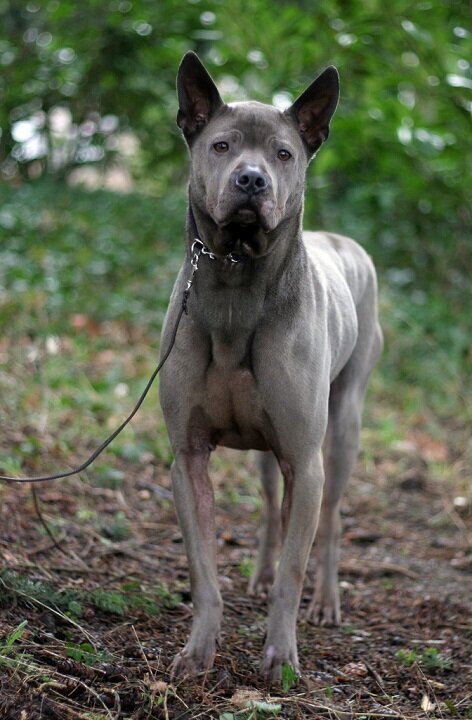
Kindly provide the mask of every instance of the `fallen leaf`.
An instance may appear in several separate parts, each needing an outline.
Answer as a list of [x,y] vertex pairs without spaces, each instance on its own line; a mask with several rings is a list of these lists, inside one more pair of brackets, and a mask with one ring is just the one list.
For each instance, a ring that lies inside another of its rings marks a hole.
[[156,681],[151,678],[147,672],[144,679],[146,685],[151,692],[162,694],[166,692],[170,685],[164,681]]
[[341,670],[344,675],[355,678],[360,678],[368,676],[368,670],[366,666],[363,662],[351,662],[342,667]]
[[427,681],[429,686],[439,689],[446,689],[447,685],[441,682],[428,678]]
[[446,444],[442,441],[432,437],[426,433],[419,431],[413,430],[407,433],[407,438],[413,442],[414,442],[421,454],[426,460],[434,462],[445,462],[448,458],[448,449]]
[[421,705],[421,707],[424,712],[428,712],[432,711],[435,707],[434,703],[431,702],[429,698],[425,693],[422,698]]
[[239,688],[233,695],[230,700],[231,704],[237,707],[243,708],[247,707],[250,702],[260,701],[263,697],[261,692],[255,690],[244,688]]

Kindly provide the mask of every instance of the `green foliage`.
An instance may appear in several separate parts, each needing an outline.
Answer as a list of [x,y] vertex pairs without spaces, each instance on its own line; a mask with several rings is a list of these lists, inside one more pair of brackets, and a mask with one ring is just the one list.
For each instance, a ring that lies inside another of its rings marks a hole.
[[249,579],[253,573],[254,567],[254,562],[253,558],[247,557],[243,557],[240,563],[239,568],[240,572],[242,576]]
[[181,597],[179,593],[172,592],[169,588],[165,583],[159,583],[154,590],[155,594],[158,599],[160,604],[167,609],[171,609],[179,605],[182,601]]
[[420,662],[426,670],[434,671],[435,670],[452,670],[452,659],[449,657],[441,653],[437,648],[429,647],[424,650],[420,658]]
[[[72,325],[86,338],[94,322],[112,321],[116,319],[146,326],[157,335],[161,325],[174,277],[177,272],[181,256],[184,204],[183,191],[160,201],[145,196],[119,195],[105,191],[90,193],[51,182],[41,182],[15,189],[0,184],[0,331],[7,327],[18,336],[26,332],[35,337],[70,331]],[[97,292],[103,297],[97,304]],[[116,376],[109,379],[116,384]]]
[[[324,65],[335,63],[341,72],[342,96],[329,143],[320,153],[308,178],[307,226],[323,225],[359,237],[383,266],[390,268],[388,281],[412,297],[418,314],[428,300],[431,277],[440,291],[449,293],[456,307],[462,307],[467,289],[467,233],[471,220],[465,179],[471,160],[469,121],[471,80],[470,61],[472,35],[468,30],[468,7],[459,0],[436,2],[345,3],[335,0],[315,4],[279,2],[275,14],[270,0],[237,0],[178,3],[145,1],[99,3],[95,1],[19,4],[13,0],[0,3],[0,58],[4,69],[0,83],[0,164],[7,179],[19,174],[33,177],[45,171],[62,174],[75,165],[108,163],[120,154],[127,132],[139,142],[133,153],[134,172],[157,196],[173,195],[175,185],[184,182],[183,146],[176,126],[175,70],[186,49],[198,50],[229,99],[292,100]],[[63,108],[69,121],[67,132],[58,130],[57,108]],[[251,22],[241,25],[241,18],[250,10]]]
[[0,576],[0,582],[3,587],[1,598],[2,605],[6,605],[14,600],[20,604],[32,607],[38,604],[43,606],[55,608],[65,613],[71,612],[73,614],[78,608],[77,603],[80,597],[78,591],[67,588],[58,590],[51,584],[41,581],[35,581],[9,570],[5,570]]
[[[124,583],[119,590],[100,588],[89,590],[80,590],[64,588],[59,591],[51,584],[43,581],[34,581],[11,571],[5,571],[0,576],[0,582],[2,586],[2,605],[8,605],[13,601],[31,607],[37,604],[42,606],[55,608],[74,620],[80,617],[84,606],[90,606],[104,613],[122,616],[127,616],[136,612],[140,614],[151,615],[158,615],[163,608],[170,609],[177,606],[181,601],[180,595],[171,591],[165,583],[160,583],[151,589],[144,588],[140,583],[133,581]],[[13,642],[17,639],[15,634]]]
[[107,465],[102,464],[94,466],[94,481],[98,487],[115,490],[121,487],[125,478],[125,473],[122,471]]
[[125,596],[119,592],[107,590],[95,590],[90,595],[90,601],[96,608],[106,613],[120,615],[122,616],[126,614],[128,610],[128,604]]
[[[175,68],[200,22],[201,9],[195,4],[188,4],[183,13],[175,2],[155,3],[148,0],[136,0],[132,3],[99,3],[94,0],[77,3],[66,0],[56,3],[22,5],[10,0],[3,0],[0,6],[0,25],[3,31],[0,48],[4,70],[1,83],[0,124],[3,130],[0,149],[7,162],[3,170],[8,174],[14,172],[16,163],[29,164],[28,149],[14,141],[10,123],[32,117],[40,130],[43,153],[39,153],[39,163],[53,171],[63,169],[63,159],[68,166],[104,158],[115,153],[117,144],[113,131],[132,129],[137,132],[149,160],[158,156],[161,161],[174,152],[178,136],[162,135],[159,130],[163,123],[167,124],[173,102]],[[73,138],[62,138],[54,121],[54,110],[58,107],[65,108],[72,118],[76,130]]]
[[122,584],[120,591],[99,589],[91,592],[87,597],[88,601],[95,607],[103,612],[125,616],[137,611],[149,615],[158,615],[163,608],[170,609],[176,606],[181,602],[180,594],[171,592],[165,583],[161,583],[150,590],[144,590],[139,582],[132,581]]
[[125,540],[130,538],[132,534],[132,530],[131,525],[123,511],[118,511],[112,516],[102,516],[95,521],[96,530],[104,537],[114,542]]
[[288,663],[284,663],[282,667],[282,677],[281,682],[284,692],[288,691],[297,685],[300,679],[299,675],[292,666]]
[[453,717],[457,717],[459,713],[454,702],[449,699],[444,699],[444,703],[448,711]]
[[27,620],[24,620],[14,629],[6,639],[4,643],[0,645],[0,664],[10,664],[12,661],[11,656],[13,653],[13,647],[17,641],[21,639],[23,635],[28,622]]
[[417,664],[421,666],[426,670],[432,672],[436,670],[452,670],[452,662],[451,658],[443,654],[436,647],[427,647],[421,652],[411,649],[399,650],[395,653],[395,657],[404,665],[408,667]]
[[23,636],[28,621],[24,620],[15,628],[11,632],[3,643],[0,643],[0,668],[2,666],[16,669],[20,666],[30,662],[30,656],[26,654],[22,649],[18,650],[15,645]]
[[272,716],[278,717],[282,707],[279,703],[274,703],[255,700],[249,700],[247,704],[249,709],[248,710],[244,709],[234,712],[225,712],[219,715],[219,720],[261,720],[266,717]]
[[418,654],[413,650],[405,650],[401,649],[395,653],[395,657],[404,665],[408,667],[414,664],[418,661]]
[[[56,450],[66,457],[86,436],[105,438],[109,416],[122,417],[142,388],[158,356],[157,341],[171,286],[182,257],[183,194],[157,200],[141,194],[119,195],[103,190],[91,193],[44,180],[15,188],[0,184],[0,332],[17,351],[0,355],[0,426],[9,426],[15,417],[15,427],[36,427],[47,407],[50,432],[57,437]],[[419,305],[412,302],[406,288],[387,287],[381,280],[381,312],[386,344],[381,373],[376,374],[372,388],[377,401],[386,400],[390,406],[374,419],[377,446],[393,444],[404,435],[397,411],[414,418],[423,418],[426,407],[438,415],[438,433],[444,418],[470,419],[467,348],[472,315],[461,316],[461,301],[465,309],[466,296],[455,305],[447,293],[433,294],[429,302]],[[141,455],[151,452],[168,464],[172,456],[162,418],[151,403],[144,406],[139,417],[151,429],[148,435],[135,436],[132,426],[112,445],[111,452],[127,461],[139,462]],[[9,474],[20,473],[26,456],[31,463],[39,461],[37,432],[26,430],[22,439],[4,451],[0,446],[0,465]],[[109,469],[109,457],[97,467],[96,484],[120,484],[120,470]],[[125,520],[102,528],[109,538],[127,537],[130,529]],[[104,351],[111,352],[111,360],[98,374],[92,360]],[[115,389],[125,381],[129,389],[127,398],[115,396]],[[117,334],[142,337],[135,347]],[[60,344],[57,355],[47,349],[51,337]],[[130,349],[132,360],[123,366],[123,354]],[[28,360],[30,351],[36,353],[41,362]],[[104,518],[87,518],[99,526]],[[236,502],[246,501],[243,495],[233,498]]]
[[78,644],[69,641],[66,645],[66,656],[91,667],[99,663],[109,662],[113,658],[108,653],[102,652],[97,653],[95,649],[91,644],[86,642]]

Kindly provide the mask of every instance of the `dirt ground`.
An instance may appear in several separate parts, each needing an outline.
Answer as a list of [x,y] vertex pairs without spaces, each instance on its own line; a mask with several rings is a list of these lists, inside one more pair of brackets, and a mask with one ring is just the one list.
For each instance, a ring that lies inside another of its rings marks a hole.
[[[293,687],[268,688],[258,674],[266,616],[265,601],[246,596],[247,576],[257,543],[258,507],[251,456],[224,451],[214,463],[220,574],[225,610],[222,635],[214,669],[197,679],[172,681],[167,670],[176,651],[183,646],[190,627],[191,603],[186,560],[172,505],[168,470],[146,454],[136,460],[118,462],[119,487],[96,487],[90,477],[38,487],[43,516],[54,530],[59,548],[52,543],[36,517],[29,486],[0,487],[1,503],[0,719],[4,720],[79,719],[216,718],[225,720],[273,717],[290,718],[472,718],[472,601],[471,508],[453,497],[431,470],[418,444],[406,443],[385,457],[361,458],[344,502],[341,574],[343,622],[340,628],[318,628],[303,618],[313,587],[314,564],[311,560],[301,604],[298,637],[302,678]],[[125,610],[102,609],[86,600],[99,590],[150,597],[157,582],[161,588],[161,611],[134,602]],[[80,610],[72,603],[67,612],[58,605],[54,592],[80,594]],[[52,588],[50,600],[39,588]],[[7,444],[16,439],[7,435],[1,441]],[[120,534],[117,518],[126,530]]]

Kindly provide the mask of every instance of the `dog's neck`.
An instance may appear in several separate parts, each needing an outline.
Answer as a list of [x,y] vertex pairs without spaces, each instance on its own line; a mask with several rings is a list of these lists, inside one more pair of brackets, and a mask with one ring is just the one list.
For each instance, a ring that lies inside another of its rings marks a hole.
[[[259,257],[240,255],[236,264],[223,255],[212,259],[205,254],[200,257],[189,308],[193,319],[200,324],[212,335],[216,334],[233,342],[236,336],[246,337],[252,334],[260,320],[270,313],[280,315],[289,305],[293,295],[298,293],[301,274],[300,269],[307,257],[302,241],[302,207],[299,212],[286,219],[269,234],[269,252]],[[198,232],[198,238],[211,252],[215,246],[214,239],[219,229],[211,218],[193,204],[196,227],[188,215],[187,223],[188,258],[191,258],[191,248],[195,239],[195,228]]]

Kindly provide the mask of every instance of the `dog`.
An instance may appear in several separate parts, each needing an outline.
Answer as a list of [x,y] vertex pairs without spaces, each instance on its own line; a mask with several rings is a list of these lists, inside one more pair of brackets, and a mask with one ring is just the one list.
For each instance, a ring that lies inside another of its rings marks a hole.
[[[175,347],[161,373],[160,398],[174,457],[171,473],[176,510],[188,558],[194,615],[190,638],[173,662],[173,674],[190,675],[212,668],[223,610],[217,575],[213,488],[207,470],[210,455],[216,446],[258,450],[264,503],[258,555],[249,585],[249,593],[268,593],[269,610],[261,670],[270,683],[280,682],[283,665],[288,663],[298,673],[296,622],[308,558],[316,535],[317,583],[307,616],[317,624],[337,624],[341,621],[337,573],[341,496],[358,454],[362,407],[368,379],[382,351],[382,335],[377,316],[377,286],[375,270],[367,253],[351,239],[330,233],[302,232],[305,171],[328,135],[330,121],[339,100],[339,77],[335,67],[327,67],[286,111],[254,101],[224,104],[213,80],[195,53],[188,52],[182,61],[177,76],[178,121],[191,155],[186,257],[176,280],[163,329],[162,347],[168,346],[186,287],[196,243],[201,252],[188,303],[188,313],[178,331]],[[283,475],[284,490],[281,504],[278,498],[279,469]]]

